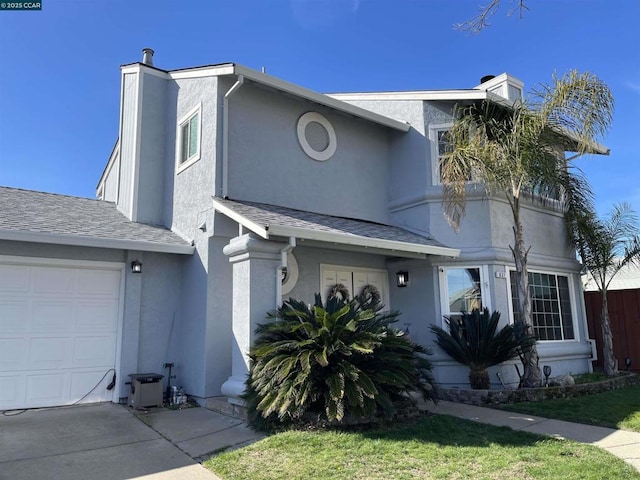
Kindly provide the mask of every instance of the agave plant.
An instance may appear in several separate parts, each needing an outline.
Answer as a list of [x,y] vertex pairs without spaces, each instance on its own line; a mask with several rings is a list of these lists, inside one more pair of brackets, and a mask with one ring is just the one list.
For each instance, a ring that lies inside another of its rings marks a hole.
[[491,315],[486,307],[482,312],[476,308],[470,313],[464,312],[460,318],[445,317],[449,332],[436,325],[431,325],[431,330],[436,336],[436,343],[443,351],[457,362],[470,368],[469,378],[471,389],[488,389],[490,384],[487,368],[507,361],[522,355],[534,346],[537,338],[508,324],[499,331],[497,329],[501,313],[494,311]]
[[284,302],[280,308],[267,315],[271,322],[258,326],[256,342],[250,353],[251,365],[245,396],[250,419],[254,425],[267,423],[286,424],[307,421],[312,417],[319,423],[344,421],[346,415],[355,420],[372,418],[382,412],[392,415],[396,400],[406,399],[409,392],[416,391],[429,399],[432,389],[430,364],[424,355],[430,353],[427,349],[412,342],[400,331],[391,326],[397,319],[398,313],[381,312],[375,309],[365,309],[357,298],[348,302],[336,297],[330,299],[323,305],[320,295],[316,295],[315,305],[311,306],[294,299]]

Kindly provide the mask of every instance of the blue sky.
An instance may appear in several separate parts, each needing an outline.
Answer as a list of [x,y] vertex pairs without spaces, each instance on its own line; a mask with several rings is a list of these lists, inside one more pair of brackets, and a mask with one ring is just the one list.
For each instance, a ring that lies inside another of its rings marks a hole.
[[513,4],[506,0],[490,26],[477,36],[456,30],[452,26],[472,17],[486,0],[191,0],[43,0],[43,11],[14,12],[0,11],[0,185],[90,197],[117,137],[120,65],[140,61],[143,46],[155,49],[154,65],[167,69],[234,61],[259,70],[263,65],[270,74],[321,92],[469,88],[476,86],[481,76],[507,71],[525,82],[525,89],[550,81],[552,73],[574,68],[595,73],[609,85],[616,99],[615,123],[603,142],[612,149],[610,157],[590,156],[578,161],[594,187],[599,212],[607,212],[615,202],[628,201],[640,214],[640,147],[640,40],[635,24],[640,16],[639,0],[528,0],[530,9],[522,19],[506,15]]

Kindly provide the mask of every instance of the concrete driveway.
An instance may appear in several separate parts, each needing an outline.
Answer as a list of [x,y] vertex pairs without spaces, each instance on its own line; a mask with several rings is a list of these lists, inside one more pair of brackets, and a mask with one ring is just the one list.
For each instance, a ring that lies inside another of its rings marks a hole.
[[238,420],[201,408],[171,411],[160,408],[148,413],[134,413],[122,405],[105,403],[92,405],[28,411],[16,416],[0,416],[0,479],[20,480],[25,479],[91,479],[118,480],[138,478],[153,479],[218,479],[195,460],[214,451],[238,444],[246,444],[261,438]]

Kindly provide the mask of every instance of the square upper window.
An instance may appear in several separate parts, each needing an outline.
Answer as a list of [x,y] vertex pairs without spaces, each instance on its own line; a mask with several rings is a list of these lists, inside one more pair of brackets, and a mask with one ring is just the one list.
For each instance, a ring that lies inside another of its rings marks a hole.
[[177,134],[176,163],[178,173],[194,163],[199,160],[200,156],[201,132],[201,105],[199,105],[184,115],[178,123]]
[[[452,124],[443,124],[430,126],[429,136],[432,146],[432,170],[433,184],[436,185],[442,184],[442,168],[446,161],[446,154],[451,153],[453,149],[451,142],[449,140],[449,134]],[[470,183],[473,179],[470,170],[467,175],[466,181]]]

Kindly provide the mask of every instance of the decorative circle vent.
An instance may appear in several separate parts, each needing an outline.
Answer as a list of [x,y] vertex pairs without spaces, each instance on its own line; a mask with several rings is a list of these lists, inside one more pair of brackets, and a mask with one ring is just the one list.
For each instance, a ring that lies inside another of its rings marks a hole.
[[335,153],[337,146],[337,142],[335,132],[330,122],[323,116],[316,112],[307,112],[299,118],[297,126],[297,136],[301,147],[306,154],[311,158],[318,161],[325,161],[331,158]]

